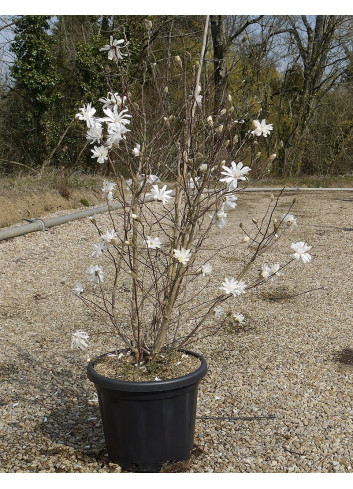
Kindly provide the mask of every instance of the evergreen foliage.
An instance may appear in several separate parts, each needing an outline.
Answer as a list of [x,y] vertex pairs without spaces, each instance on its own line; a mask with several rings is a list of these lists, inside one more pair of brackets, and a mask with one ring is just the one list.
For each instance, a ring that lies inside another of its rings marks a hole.
[[[167,87],[161,86],[161,91],[168,90],[168,111],[176,115],[175,125],[183,115],[178,108],[185,95],[182,88],[187,75],[196,72],[204,18],[200,16],[163,16],[65,15],[55,17],[28,15],[16,18],[13,41],[10,49],[15,59],[10,69],[11,82],[0,88],[0,167],[3,171],[14,172],[14,162],[33,168],[49,166],[66,167],[87,171],[97,171],[100,167],[93,163],[89,149],[82,141],[82,127],[75,119],[75,115],[84,102],[90,101],[94,106],[108,91],[123,93],[125,88],[112,76],[106,53],[99,50],[112,37],[129,41],[129,87],[138,94],[142,83],[147,87],[154,79],[167,80]],[[203,96],[203,110],[214,117],[222,108],[227,110],[226,117],[236,120],[266,119],[274,125],[273,133],[251,149],[264,159],[275,152],[277,156],[269,169],[273,175],[324,174],[340,174],[353,172],[353,109],[350,103],[352,95],[352,52],[349,39],[352,20],[349,16],[314,16],[309,23],[297,16],[211,16],[206,57],[207,67],[200,82]],[[153,47],[156,68],[148,70],[147,79],[141,79],[148,40]],[[229,137],[242,139],[245,125],[235,124]],[[147,110],[154,112],[156,93],[151,90],[145,102]],[[163,115],[155,113],[156,120]],[[152,29],[146,28],[152,21]]]

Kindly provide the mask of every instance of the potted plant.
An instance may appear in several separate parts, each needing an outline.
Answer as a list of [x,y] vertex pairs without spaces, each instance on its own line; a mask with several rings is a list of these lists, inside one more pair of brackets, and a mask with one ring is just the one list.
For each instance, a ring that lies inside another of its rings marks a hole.
[[[156,63],[149,46],[140,81],[136,84],[129,74],[127,41],[110,38],[110,44],[103,47],[120,77],[110,82],[119,86],[119,93],[113,90],[101,100],[101,114],[88,102],[76,116],[87,124],[87,138],[93,146],[92,157],[102,164],[108,164],[114,176],[113,181],[104,180],[102,191],[109,207],[110,227],[103,229],[96,218],[91,219],[99,235],[92,252],[95,261],[86,270],[88,286],[76,285],[74,292],[96,315],[108,339],[113,338],[115,348],[93,359],[88,366],[88,377],[96,385],[108,452],[112,461],[131,471],[157,471],[165,461],[188,459],[193,444],[198,384],[207,372],[206,361],[201,355],[188,349],[197,339],[216,332],[222,324],[217,318],[224,303],[231,301],[280,274],[282,269],[294,260],[310,261],[309,247],[305,242],[292,243],[292,255],[284,265],[263,263],[256,279],[248,283],[243,280],[258,258],[277,242],[282,232],[296,225],[295,217],[288,212],[275,219],[279,196],[270,202],[268,211],[261,221],[254,220],[256,232],[253,238],[241,225],[250,253],[240,271],[229,268],[218,285],[212,279],[212,259],[219,251],[215,230],[227,226],[227,214],[235,208],[242,189],[238,184],[247,180],[251,168],[242,162],[250,162],[257,139],[270,135],[273,126],[257,119],[247,131],[235,118],[231,95],[217,113],[211,115],[200,85],[208,21],[207,17],[200,61],[191,71],[191,82],[180,56],[169,59],[187,96],[182,102],[179,93],[171,94],[165,82],[161,63]],[[92,334],[80,329],[73,334],[71,348],[86,349]],[[275,154],[261,162],[258,157],[251,165],[255,174],[274,159]],[[120,203],[120,208],[113,210],[113,203]]]

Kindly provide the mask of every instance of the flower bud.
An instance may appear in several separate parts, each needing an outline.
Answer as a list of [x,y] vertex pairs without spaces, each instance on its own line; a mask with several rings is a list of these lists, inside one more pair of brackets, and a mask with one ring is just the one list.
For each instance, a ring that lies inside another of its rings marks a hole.
[[213,127],[213,119],[211,115],[209,116],[208,116],[206,120],[209,126],[212,127]]
[[217,134],[218,133],[221,133],[223,130],[223,125],[219,125],[216,129]]
[[271,162],[275,159],[277,155],[275,154],[271,154],[269,158],[268,159],[269,162]]
[[204,163],[200,165],[199,170],[204,173],[205,172],[207,171],[208,167],[209,166],[205,163]]
[[261,152],[258,152],[255,157],[256,160],[260,158],[261,156]]
[[252,222],[255,224],[259,223],[258,222],[255,218],[252,218]]
[[226,164],[226,160],[222,160],[220,164],[223,166],[227,165]]
[[188,154],[186,150],[183,152],[183,157],[184,161],[187,161],[188,159]]
[[235,135],[233,139],[233,143],[236,144],[238,141],[239,140],[238,135]]
[[138,218],[138,216],[136,214],[132,213],[131,215],[132,219],[137,220]]
[[281,149],[282,148],[284,144],[282,140],[279,142],[278,148]]
[[149,20],[145,20],[145,26],[147,30],[148,30],[152,29],[152,25],[153,25],[151,21]]
[[182,68],[182,62],[180,56],[175,56],[175,58],[174,58],[176,63]]
[[168,125],[169,123],[169,119],[167,117],[163,117],[163,121]]
[[124,240],[124,244],[128,246],[130,246],[130,241],[126,240],[125,242]]
[[169,90],[168,86],[165,86],[164,90],[165,94],[168,94]]
[[245,243],[249,241],[249,237],[248,236],[244,236],[242,239],[243,240],[241,241]]
[[225,147],[227,148],[229,146],[230,142],[230,140],[226,140],[225,143]]
[[230,94],[228,94],[227,98],[229,102],[232,102],[232,95]]
[[243,228],[243,224],[244,223],[240,222],[239,227],[242,228]]
[[242,39],[242,43],[245,43],[247,41],[248,37],[245,35]]
[[295,204],[297,199],[295,198],[294,197],[292,202],[294,206],[294,204]]
[[226,114],[227,110],[226,109],[222,109],[220,113],[220,116],[224,116],[222,115]]
[[234,111],[234,107],[235,106],[231,105],[228,110],[230,114],[231,113]]

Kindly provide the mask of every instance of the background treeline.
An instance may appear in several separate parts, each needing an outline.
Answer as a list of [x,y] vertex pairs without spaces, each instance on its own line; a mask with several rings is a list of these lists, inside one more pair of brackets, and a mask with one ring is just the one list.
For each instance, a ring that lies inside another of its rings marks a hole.
[[[83,137],[81,123],[74,118],[78,108],[90,101],[95,107],[99,99],[110,91],[121,93],[118,78],[115,85],[107,53],[98,50],[109,42],[109,35],[129,40],[129,48],[129,88],[138,91],[142,74],[141,67],[149,41],[163,82],[168,88],[170,103],[178,111],[178,100],[184,96],[180,73],[192,75],[199,56],[205,16],[71,16],[21,16],[0,18],[0,30],[12,30],[10,41],[6,46],[7,56],[2,60],[0,86],[0,172],[12,173],[23,167],[36,168],[62,167],[85,171],[99,170]],[[349,16],[213,16],[210,20],[206,57],[206,65],[201,82],[204,107],[214,116],[225,108],[235,120],[265,119],[274,124],[274,130],[258,150],[264,157],[277,153],[270,172],[275,176],[311,174],[338,175],[353,173],[353,60],[352,37],[353,18]],[[152,113],[155,93],[151,91],[148,103]]]

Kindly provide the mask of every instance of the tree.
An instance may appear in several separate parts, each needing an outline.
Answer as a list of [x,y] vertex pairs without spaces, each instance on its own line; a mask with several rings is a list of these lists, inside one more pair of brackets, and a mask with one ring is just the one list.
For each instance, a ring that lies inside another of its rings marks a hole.
[[[286,22],[287,28],[286,41],[292,61],[287,64],[277,103],[277,109],[279,114],[278,137],[284,144],[279,153],[279,163],[283,173],[300,174],[303,168],[305,153],[305,141],[310,129],[310,123],[323,97],[337,85],[345,70],[347,59],[344,49],[346,35],[345,24],[348,17],[331,15],[319,15],[310,17],[303,15],[299,16],[286,16]],[[310,165],[306,164],[306,171],[311,172]]]
[[23,145],[26,149],[27,155],[34,166],[41,163],[47,152],[48,140],[48,127],[49,121],[45,119],[45,115],[50,107],[56,104],[60,99],[58,88],[60,81],[60,76],[55,67],[55,58],[52,48],[54,40],[48,32],[50,25],[48,16],[24,16],[16,22],[14,42],[11,47],[11,52],[15,53],[16,59],[10,71],[15,82],[12,88],[23,104],[17,104],[17,112],[11,115],[17,119],[22,136]]
[[227,68],[227,57],[232,46],[239,37],[244,34],[248,27],[258,22],[264,16],[259,16],[251,18],[250,16],[237,16],[211,15],[210,18],[213,52],[214,74],[214,112],[216,113],[224,104],[227,87],[227,83],[229,72]]

